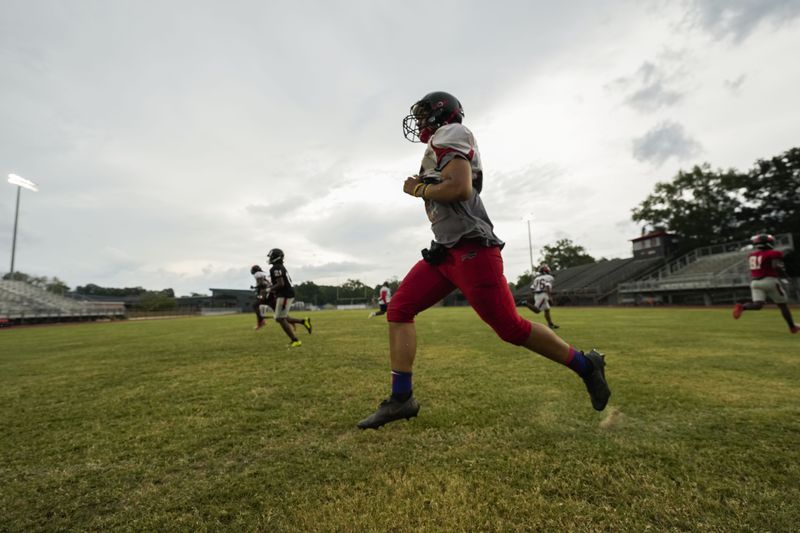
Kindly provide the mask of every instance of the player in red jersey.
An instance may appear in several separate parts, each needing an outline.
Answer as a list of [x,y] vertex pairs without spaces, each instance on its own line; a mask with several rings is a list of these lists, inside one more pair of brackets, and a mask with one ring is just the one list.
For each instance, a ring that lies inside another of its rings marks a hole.
[[792,334],[799,332],[800,328],[794,321],[790,310],[787,304],[788,299],[780,278],[787,277],[783,267],[783,252],[773,249],[775,241],[773,235],[759,234],[750,239],[756,249],[748,254],[748,261],[752,279],[751,284],[752,302],[738,302],[733,309],[733,317],[738,320],[745,310],[758,310],[762,309],[768,297],[778,306]]

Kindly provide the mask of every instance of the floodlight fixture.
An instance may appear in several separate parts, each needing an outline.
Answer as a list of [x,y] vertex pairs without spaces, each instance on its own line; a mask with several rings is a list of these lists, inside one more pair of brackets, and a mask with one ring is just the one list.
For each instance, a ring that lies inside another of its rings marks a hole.
[[8,182],[14,185],[25,188],[32,191],[36,192],[39,190],[37,185],[32,181],[12,173],[8,175]]

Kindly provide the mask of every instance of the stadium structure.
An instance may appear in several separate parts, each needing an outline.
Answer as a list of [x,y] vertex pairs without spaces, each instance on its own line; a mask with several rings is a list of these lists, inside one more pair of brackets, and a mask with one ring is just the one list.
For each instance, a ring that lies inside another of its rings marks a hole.
[[34,286],[25,282],[13,280],[0,280],[0,325],[16,325],[30,323],[85,321],[102,319],[123,318],[125,314],[125,305],[121,302],[93,302],[64,297]]
[[[677,240],[675,235],[659,229],[631,240],[633,258],[604,260],[554,272],[554,297],[556,305],[727,305],[750,295],[750,277],[746,255],[752,250],[749,241],[739,241],[697,248],[679,256],[672,255]],[[789,234],[775,235],[777,248],[785,253],[794,252],[793,236]],[[793,302],[800,300],[796,279],[790,296]],[[528,287],[520,287],[514,296],[518,299],[526,298]]]

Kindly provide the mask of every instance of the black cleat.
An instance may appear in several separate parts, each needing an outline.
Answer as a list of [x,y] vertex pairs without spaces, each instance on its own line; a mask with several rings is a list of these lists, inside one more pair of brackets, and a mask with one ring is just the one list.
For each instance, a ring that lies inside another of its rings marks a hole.
[[356,424],[361,429],[377,429],[390,422],[404,418],[409,419],[417,416],[420,408],[419,402],[412,396],[403,402],[394,399],[390,397],[382,402],[374,413],[365,419]]
[[605,366],[604,355],[593,349],[584,356],[592,362],[593,370],[589,375],[582,377],[590,396],[593,408],[598,411],[602,411],[606,406],[611,395],[605,376],[604,369]]
[[551,324],[550,323],[549,328],[553,330],[558,329],[561,327],[555,324]]

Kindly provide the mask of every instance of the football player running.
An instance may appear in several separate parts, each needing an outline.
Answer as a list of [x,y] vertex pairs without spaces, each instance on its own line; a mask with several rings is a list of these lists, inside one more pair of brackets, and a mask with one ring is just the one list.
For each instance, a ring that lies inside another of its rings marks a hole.
[[552,290],[554,279],[548,265],[544,264],[538,268],[539,274],[533,280],[531,285],[529,298],[526,302],[527,307],[537,314],[543,311],[548,325],[551,329],[557,329],[560,327],[553,323],[550,312],[552,295]]
[[423,259],[413,266],[399,286],[388,309],[390,362],[392,379],[391,396],[382,402],[375,412],[357,424],[360,429],[376,429],[392,421],[416,416],[421,406],[413,396],[412,369],[416,354],[415,316],[439,301],[455,289],[460,289],[477,313],[504,341],[524,347],[572,369],[583,379],[595,410],[603,410],[611,394],[604,375],[605,357],[595,350],[585,354],[563,341],[551,330],[541,324],[534,324],[520,317],[503,272],[501,249],[505,244],[496,236],[480,196],[483,184],[481,158],[472,132],[462,124],[463,110],[459,100],[446,92],[432,92],[416,102],[403,122],[404,135],[409,141],[427,143],[419,174],[405,179],[403,192],[423,202],[434,236],[430,248],[423,250]]
[[737,303],[733,310],[733,317],[738,320],[745,310],[761,310],[769,297],[779,308],[781,313],[789,328],[790,332],[794,334],[800,331],[800,327],[794,321],[790,310],[787,304],[788,300],[786,293],[782,286],[781,277],[788,278],[783,265],[783,259],[784,255],[782,251],[773,249],[775,241],[774,236],[767,234],[760,234],[752,237],[751,242],[756,249],[748,254],[748,263],[752,279],[750,284],[752,301]]
[[379,311],[374,313],[374,311],[369,314],[369,318],[371,318],[385,314],[388,308],[388,305],[391,299],[391,291],[386,280],[380,288],[378,302],[379,300]]
[[270,297],[274,297],[271,293],[271,283],[268,276],[259,265],[253,265],[250,270],[255,279],[255,286],[251,287],[256,291],[256,300],[253,305],[253,309],[256,315],[257,321],[256,330],[260,329],[265,325],[264,310],[269,303]]
[[275,295],[275,319],[290,339],[289,347],[300,347],[303,343],[294,335],[294,324],[302,324],[311,335],[312,327],[310,318],[296,319],[289,316],[289,311],[296,295],[290,278],[283,264],[284,253],[281,249],[275,248],[269,251],[267,256],[270,266],[270,278],[272,286],[272,291]]

